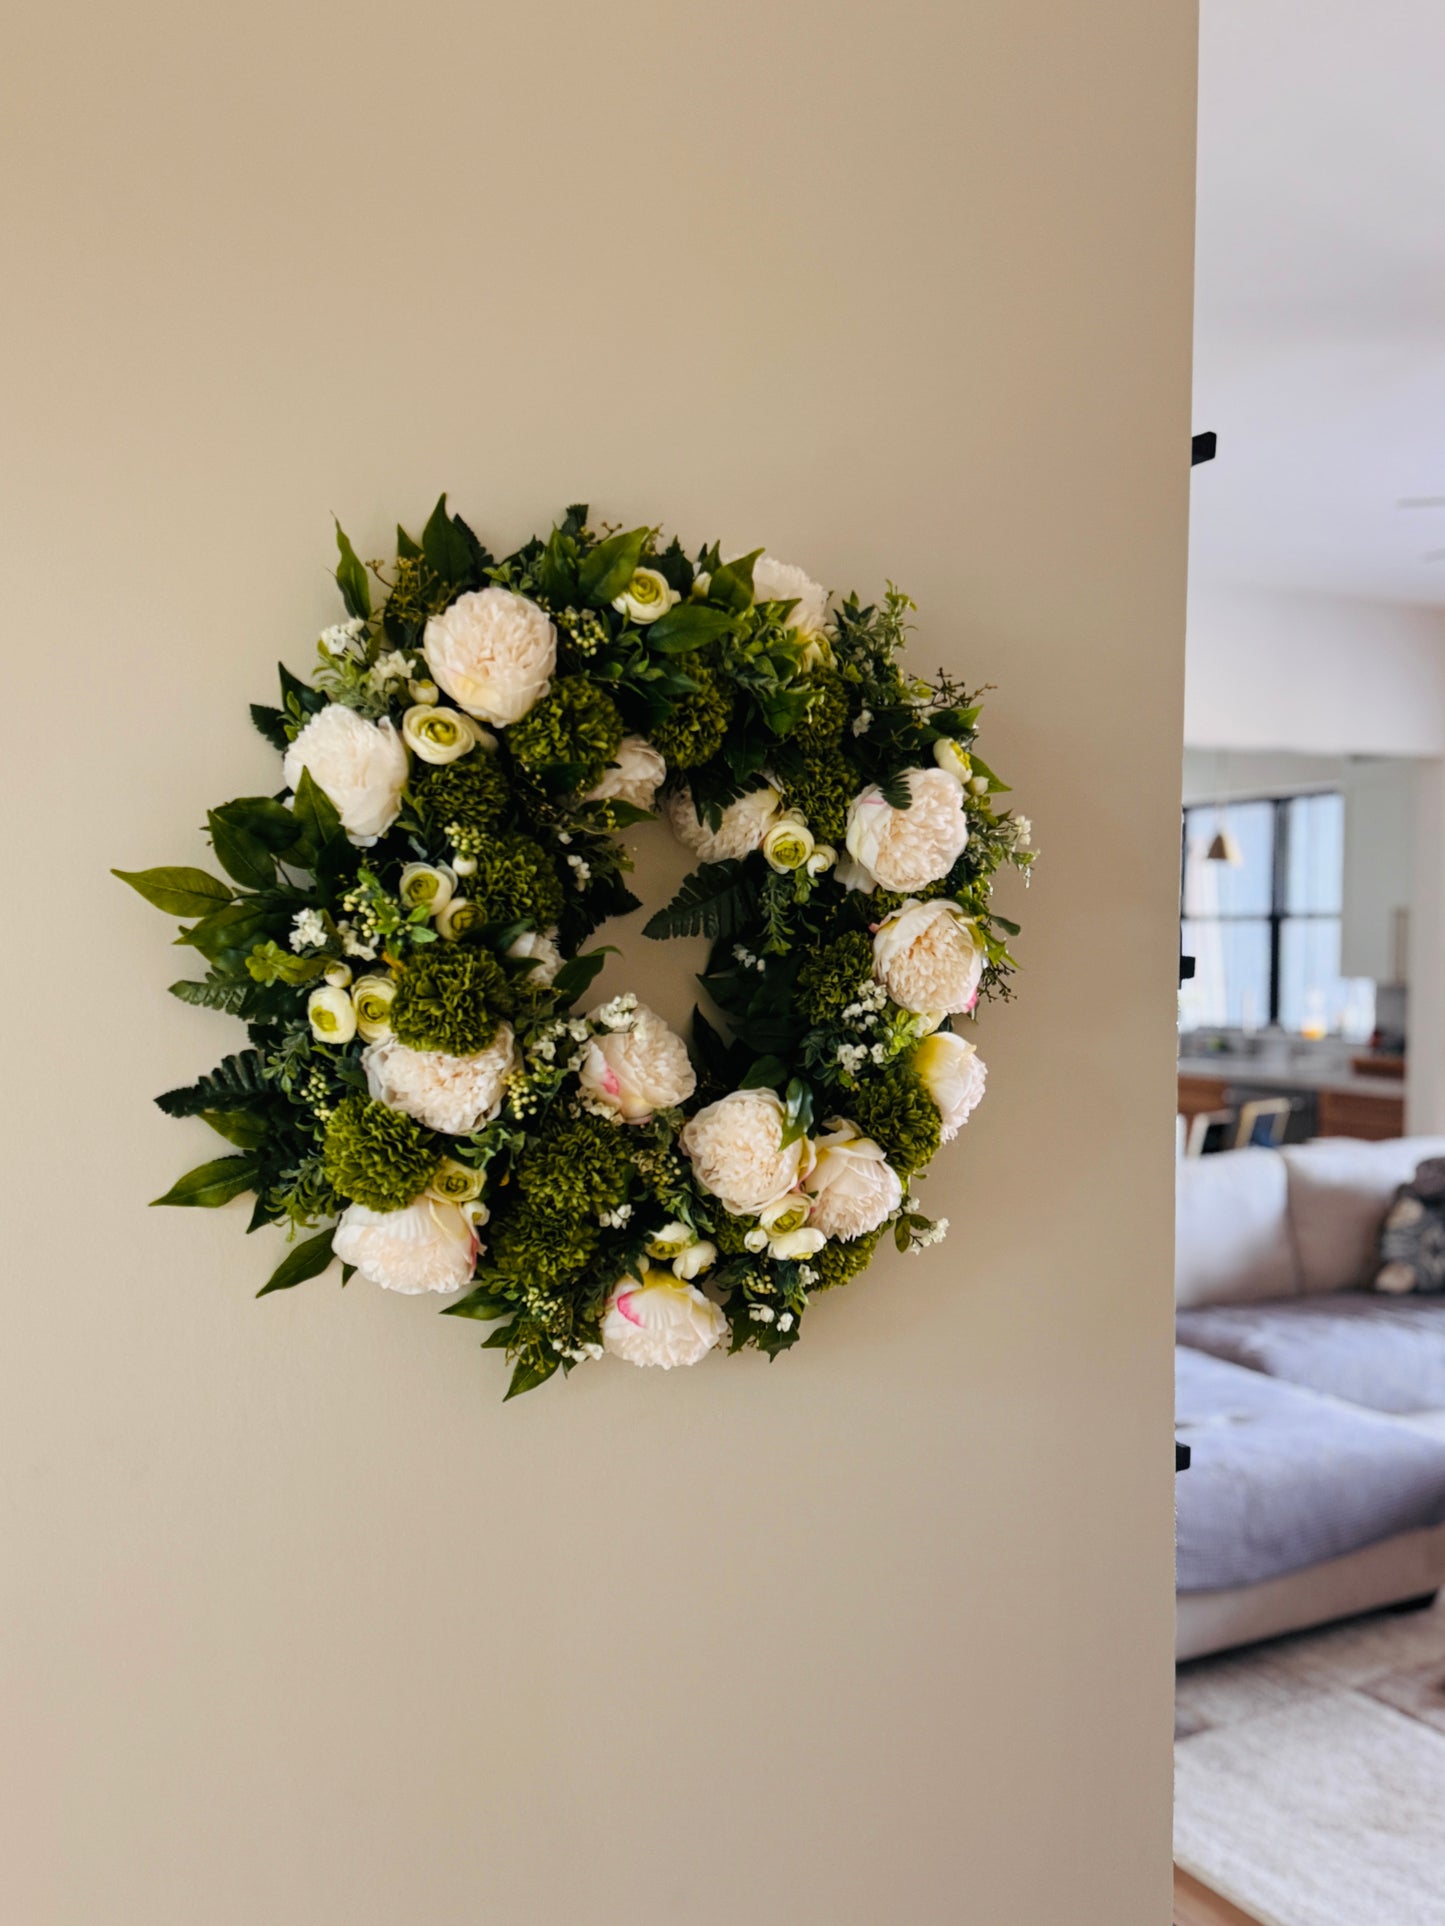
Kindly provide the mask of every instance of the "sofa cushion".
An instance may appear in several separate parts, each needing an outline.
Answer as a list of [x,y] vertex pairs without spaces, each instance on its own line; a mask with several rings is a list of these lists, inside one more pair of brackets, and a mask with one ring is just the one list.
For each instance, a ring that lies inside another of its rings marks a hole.
[[1285,1164],[1279,1151],[1251,1148],[1204,1157],[1185,1157],[1176,1164],[1176,1302],[1183,1306],[1279,1298],[1300,1288],[1289,1222]]
[[1445,1299],[1409,1296],[1394,1298],[1372,1293],[1340,1292],[1261,1303],[1193,1308],[1179,1312],[1176,1323],[1179,1342],[1236,1365],[1381,1412],[1400,1413],[1445,1409]]
[[1370,1281],[1376,1271],[1380,1228],[1397,1188],[1408,1181],[1422,1161],[1445,1154],[1445,1139],[1415,1137],[1376,1142],[1324,1138],[1280,1152],[1288,1174],[1288,1212],[1299,1269],[1299,1290],[1321,1292],[1358,1288]]
[[1445,1520],[1445,1441],[1398,1421],[1363,1411],[1182,1347],[1177,1354],[1177,1435],[1192,1446],[1193,1465],[1177,1479],[1177,1585],[1182,1592],[1211,1591],[1258,1583]]

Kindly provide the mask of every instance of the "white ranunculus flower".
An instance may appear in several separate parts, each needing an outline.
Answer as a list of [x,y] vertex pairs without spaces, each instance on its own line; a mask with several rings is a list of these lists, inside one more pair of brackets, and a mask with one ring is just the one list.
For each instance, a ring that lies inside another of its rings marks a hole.
[[405,1208],[389,1212],[377,1212],[352,1202],[344,1212],[335,1232],[332,1251],[344,1263],[353,1264],[361,1275],[384,1288],[407,1294],[459,1291],[471,1280],[477,1246],[474,1229],[462,1211],[452,1204],[425,1195]]
[[435,926],[438,933],[443,939],[451,941],[460,940],[468,931],[486,922],[485,912],[480,904],[464,896],[457,895],[452,897],[435,918]]
[[795,871],[809,862],[815,847],[815,839],[803,815],[799,812],[789,810],[778,816],[765,833],[761,846],[763,855],[772,868],[780,873]]
[[680,1132],[679,1145],[690,1158],[697,1181],[735,1215],[753,1215],[797,1187],[811,1166],[812,1148],[805,1136],[783,1148],[784,1106],[774,1090],[760,1088],[732,1092],[698,1112]]
[[[480,1197],[485,1185],[484,1172],[449,1157],[442,1157],[427,1189],[432,1196],[463,1208],[476,1202]],[[480,1220],[468,1213],[470,1221],[475,1224]]]
[[738,860],[759,849],[778,812],[780,792],[769,783],[733,801],[723,810],[721,823],[715,832],[698,819],[690,790],[684,788],[673,793],[668,802],[669,820],[675,836],[704,862]]
[[905,771],[911,802],[902,810],[889,804],[875,785],[866,789],[849,805],[846,844],[849,854],[880,888],[908,894],[946,876],[969,842],[963,789],[957,778],[938,768]]
[[799,568],[765,554],[757,559],[753,572],[754,598],[756,603],[794,601],[796,605],[788,618],[788,626],[807,636],[816,636],[824,630],[827,617],[828,591]]
[[600,1330],[605,1351],[635,1365],[669,1368],[694,1365],[727,1336],[728,1324],[721,1310],[693,1285],[665,1272],[649,1271],[643,1280],[624,1275],[610,1293]]
[[435,766],[446,765],[472,752],[477,745],[478,733],[471,717],[456,709],[431,703],[419,703],[407,709],[402,718],[402,734],[407,747],[422,761]]
[[369,1045],[360,1058],[371,1096],[446,1135],[464,1136],[495,1119],[501,1110],[507,1078],[518,1063],[512,1029],[504,1023],[487,1049],[468,1057],[414,1050],[389,1035]]
[[429,916],[436,917],[449,905],[455,893],[457,880],[454,871],[446,866],[416,862],[403,866],[397,891],[405,908],[425,907]]
[[718,1255],[717,1245],[708,1240],[699,1239],[689,1245],[672,1260],[672,1270],[677,1277],[689,1282],[708,1269],[716,1262]]
[[821,844],[815,846],[812,854],[808,857],[806,866],[810,876],[817,877],[823,875],[837,863],[837,850],[830,845]]
[[355,1011],[357,1032],[368,1042],[374,1042],[390,1033],[390,1008],[397,992],[397,981],[388,974],[371,973],[362,977],[351,987],[350,996]]
[[810,1226],[778,1233],[769,1238],[768,1249],[773,1259],[803,1261],[816,1255],[828,1241],[827,1235],[823,1230]]
[[[693,1094],[697,1081],[683,1040],[649,1007],[638,1005],[631,1027],[592,1037],[587,1046],[578,1078],[584,1094],[613,1113],[621,1121],[628,1124],[647,1122],[656,1110],[674,1108]],[[599,1021],[599,1010],[589,1012],[589,1022]]]
[[353,974],[349,965],[338,960],[328,963],[323,973],[323,981],[334,988],[347,989],[351,984]]
[[873,940],[875,974],[895,1003],[909,1012],[955,1014],[974,1008],[985,964],[984,950],[975,925],[957,904],[943,898],[927,901],[909,900],[877,926]]
[[815,1139],[816,1163],[804,1183],[814,1199],[808,1228],[823,1231],[827,1237],[848,1241],[879,1228],[899,1208],[903,1194],[900,1178],[888,1163],[879,1144],[861,1134],[855,1125],[840,1117],[829,1120],[829,1134]]
[[634,571],[626,589],[613,600],[612,607],[638,625],[648,625],[665,615],[682,599],[680,593],[672,589],[661,572],[650,568],[641,567]]
[[373,723],[341,703],[330,703],[307,722],[284,754],[283,778],[294,791],[304,767],[336,808],[349,839],[360,848],[370,846],[390,828],[400,812],[402,790],[408,775],[408,759],[405,745],[389,720]]
[[536,966],[527,974],[526,981],[548,987],[555,981],[564,961],[557,942],[557,930],[546,932],[526,931],[515,938],[506,951],[508,957],[521,960],[533,959]]
[[582,799],[589,802],[617,799],[641,809],[652,810],[655,806],[657,789],[666,775],[666,763],[661,753],[641,736],[629,735],[623,738],[613,759],[600,780]]
[[356,1035],[357,1019],[351,998],[344,988],[327,985],[313,990],[308,1000],[307,1012],[313,1034],[321,1042],[337,1045],[344,1045]]
[[422,647],[433,679],[469,715],[499,726],[518,722],[548,690],[556,662],[557,633],[546,613],[530,599],[495,585],[465,594],[427,623]]
[[646,1247],[648,1256],[659,1261],[670,1261],[677,1256],[694,1241],[695,1234],[689,1226],[679,1220],[671,1220],[651,1236]]
[[962,783],[970,782],[973,774],[971,758],[958,742],[949,738],[938,738],[933,745],[933,756],[936,766],[955,777]]
[[803,1191],[792,1191],[765,1206],[758,1213],[759,1225],[771,1235],[780,1235],[801,1228],[807,1223],[811,1209],[811,1200]]
[[986,1068],[972,1043],[950,1032],[940,1031],[926,1038],[916,1049],[911,1060],[911,1067],[923,1081],[942,1118],[942,1143],[951,1142],[985,1095]]

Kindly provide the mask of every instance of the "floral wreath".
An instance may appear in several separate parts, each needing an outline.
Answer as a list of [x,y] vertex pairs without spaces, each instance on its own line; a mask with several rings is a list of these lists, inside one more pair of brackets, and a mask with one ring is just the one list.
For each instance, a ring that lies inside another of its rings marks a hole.
[[[349,619],[323,633],[310,682],[281,669],[281,707],[252,706],[254,724],[283,756],[284,791],[227,802],[209,813],[209,839],[225,879],[193,867],[114,873],[184,925],[180,937],[209,967],[171,994],[245,1021],[250,1045],[195,1082],[156,1099],[169,1116],[202,1116],[234,1149],[186,1174],[157,1204],[213,1207],[254,1192],[252,1223],[306,1229],[259,1294],[296,1287],[333,1263],[399,1293],[460,1293],[447,1314],[488,1321],[513,1366],[508,1397],[604,1354],[663,1368],[694,1363],[719,1344],[775,1355],[797,1342],[810,1300],[860,1273],[889,1229],[904,1252],[938,1241],[947,1225],[921,1214],[912,1186],[981,1100],[985,1066],[953,1024],[988,996],[1007,996],[1014,925],[989,909],[994,872],[1032,864],[1028,820],[995,805],[1003,786],[974,750],[979,703],[948,677],[912,680],[899,661],[912,602],[891,586],[881,604],[831,603],[817,582],[760,551],[724,562],[715,544],[693,559],[654,529],[598,531],[578,505],[551,532],[497,561],[442,497],[417,542],[399,529],[395,560],[363,563],[338,525],[336,578]],[[576,1012],[607,951],[583,947],[602,922],[636,907],[621,831],[660,812],[699,864],[645,934],[712,939],[703,987],[725,1024],[694,1011],[690,1045],[632,994]]]

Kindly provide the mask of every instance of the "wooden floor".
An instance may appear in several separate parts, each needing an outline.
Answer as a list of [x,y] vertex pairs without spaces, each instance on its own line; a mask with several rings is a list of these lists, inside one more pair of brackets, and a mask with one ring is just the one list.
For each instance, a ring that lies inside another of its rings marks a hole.
[[1258,1926],[1258,1922],[1227,1901],[1216,1896],[1177,1866],[1174,1873],[1174,1926]]

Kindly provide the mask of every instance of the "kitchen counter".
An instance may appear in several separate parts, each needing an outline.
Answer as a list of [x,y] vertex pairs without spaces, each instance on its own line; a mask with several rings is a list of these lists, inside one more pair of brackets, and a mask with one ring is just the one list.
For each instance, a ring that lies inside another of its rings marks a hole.
[[1287,1091],[1328,1091],[1402,1100],[1406,1091],[1404,1081],[1396,1077],[1366,1075],[1348,1068],[1316,1066],[1301,1058],[1282,1063],[1263,1057],[1231,1053],[1216,1053],[1179,1058],[1178,1075],[1206,1079],[1243,1087]]

